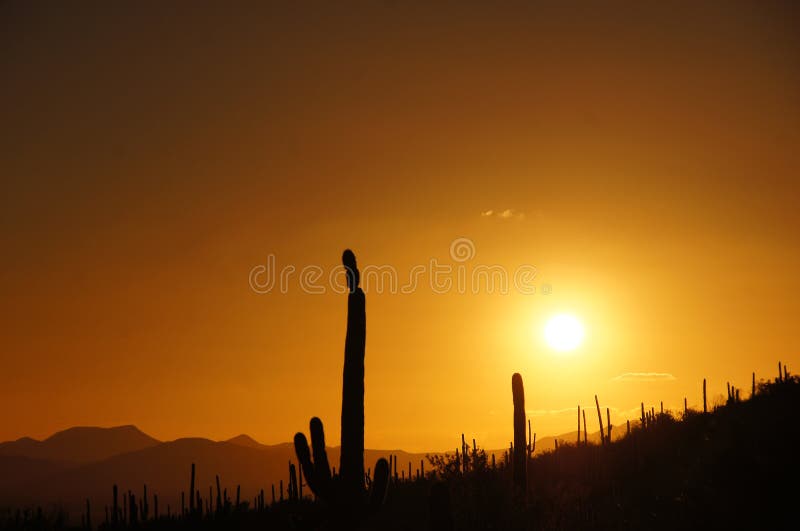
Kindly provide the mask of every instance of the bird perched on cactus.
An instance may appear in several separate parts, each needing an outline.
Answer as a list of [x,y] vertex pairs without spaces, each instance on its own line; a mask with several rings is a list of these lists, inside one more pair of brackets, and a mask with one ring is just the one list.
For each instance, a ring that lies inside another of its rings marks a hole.
[[384,458],[379,459],[375,465],[368,498],[365,483],[364,462],[364,368],[366,325],[364,291],[359,287],[360,275],[354,253],[347,248],[341,258],[346,271],[348,288],[348,305],[343,382],[341,425],[341,448],[339,476],[335,478],[331,475],[330,466],[325,448],[324,428],[321,420],[315,416],[310,422],[311,449],[304,433],[297,433],[294,438],[295,450],[308,486],[318,498],[341,509],[339,517],[355,518],[363,507],[376,508],[382,504],[387,491],[389,476],[389,464]]

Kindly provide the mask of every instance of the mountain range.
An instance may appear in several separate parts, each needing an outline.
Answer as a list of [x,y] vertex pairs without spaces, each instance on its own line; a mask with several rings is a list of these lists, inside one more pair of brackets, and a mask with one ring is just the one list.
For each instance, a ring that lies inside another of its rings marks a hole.
[[[144,433],[134,426],[128,425],[108,428],[92,427],[76,427],[61,431],[41,441],[26,437],[0,444],[0,508],[7,506],[58,505],[70,511],[80,511],[88,497],[93,505],[94,518],[100,518],[105,505],[111,505],[113,484],[117,484],[121,492],[131,491],[140,494],[146,484],[150,494],[158,494],[161,512],[174,511],[180,504],[180,493],[189,489],[191,463],[196,464],[196,487],[206,499],[219,474],[221,486],[227,489],[229,497],[234,498],[237,486],[241,489],[242,501],[251,500],[264,488],[266,501],[270,501],[273,484],[279,498],[281,482],[287,485],[289,462],[296,462],[293,443],[265,445],[244,434],[224,441],[215,441],[203,438],[183,438],[171,441],[160,441]],[[399,450],[366,449],[365,464],[370,468],[380,456],[397,455],[398,473],[408,474],[409,463],[414,474],[423,459],[427,469],[426,453],[412,453]],[[574,432],[536,441],[536,453],[553,449],[556,440],[574,441],[578,433]],[[339,462],[339,447],[328,447],[329,460],[333,466]],[[505,449],[487,451],[501,459]],[[598,434],[591,434],[590,440],[599,440]]]

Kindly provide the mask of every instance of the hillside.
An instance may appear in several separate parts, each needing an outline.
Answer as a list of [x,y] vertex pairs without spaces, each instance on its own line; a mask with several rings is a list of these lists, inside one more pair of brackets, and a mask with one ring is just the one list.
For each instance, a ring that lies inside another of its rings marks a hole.
[[800,420],[800,378],[791,377],[783,381],[759,385],[756,396],[743,402],[734,400],[706,414],[690,410],[687,415],[660,414],[644,429],[637,423],[630,435],[606,445],[559,445],[559,451],[543,453],[529,461],[529,502],[526,508],[513,504],[510,471],[479,470],[465,474],[450,475],[447,481],[451,497],[453,520],[457,529],[797,529],[798,519],[793,505],[797,492],[792,483],[800,472],[800,460],[797,455],[797,427]]
[[[730,402],[706,414],[690,411],[685,415],[659,414],[643,428],[637,421],[627,437],[619,429],[613,443],[600,446],[598,437],[590,437],[590,444],[575,445],[576,433],[560,435],[558,450],[547,449],[553,438],[537,441],[538,452],[528,463],[529,481],[528,505],[513,502],[510,470],[498,451],[497,466],[492,468],[490,454],[472,454],[466,473],[451,455],[435,465],[426,460],[424,479],[392,481],[384,508],[368,518],[366,529],[426,529],[432,512],[431,490],[436,484],[446,488],[455,529],[651,529],[738,528],[791,529],[796,520],[792,508],[796,490],[790,483],[800,472],[796,451],[800,398],[800,378],[760,385],[755,398]],[[173,516],[180,503],[180,493],[188,490],[190,465],[196,463],[196,486],[204,501],[214,506],[216,474],[232,503],[239,485],[244,506],[231,505],[209,518],[207,525],[262,527],[266,517],[275,528],[318,529],[325,521],[324,507],[289,500],[271,506],[271,484],[288,486],[288,462],[296,462],[292,444],[262,445],[247,436],[219,442],[196,438],[179,439],[72,468],[26,457],[1,457],[0,464],[8,473],[0,491],[3,506],[33,505],[55,502],[71,511],[73,522],[82,513],[86,498],[91,499],[93,522],[103,521],[104,507],[111,504],[111,486],[117,484],[122,492],[133,491],[138,497],[147,483],[149,499],[158,494],[162,519],[169,504]],[[411,463],[415,474],[422,455],[391,451],[398,459],[398,473]],[[263,487],[268,511],[263,514],[246,510]],[[391,452],[367,449],[364,454],[367,467]],[[329,462],[338,464],[339,448],[328,448]],[[10,476],[25,477],[24,481],[8,482]],[[311,494],[306,485],[303,495],[310,501]],[[161,520],[159,524],[170,527],[170,521]]]

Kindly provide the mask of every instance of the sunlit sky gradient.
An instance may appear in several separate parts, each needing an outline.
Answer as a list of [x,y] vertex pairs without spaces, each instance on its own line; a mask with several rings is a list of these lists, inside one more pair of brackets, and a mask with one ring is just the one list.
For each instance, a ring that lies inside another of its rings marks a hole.
[[[536,286],[551,285],[552,294],[435,294],[425,287],[404,295],[367,293],[366,446],[438,451],[458,447],[462,431],[487,447],[504,448],[512,436],[511,374],[523,374],[527,407],[539,436],[574,430],[576,405],[591,406],[597,393],[617,426],[637,414],[640,401],[672,408],[702,404],[701,381],[707,376],[712,398],[724,393],[727,380],[749,392],[750,373],[773,378],[779,359],[800,372],[800,208],[800,18],[793,2],[690,2],[575,5],[453,2],[434,7],[384,2],[345,5],[321,2],[241,8],[106,2],[90,4],[5,2],[0,5],[0,157],[1,329],[0,440],[46,435],[69,426],[135,424],[158,439],[193,435],[224,439],[245,432],[265,443],[286,442],[316,414],[325,421],[330,443],[338,441],[346,296],[251,292],[248,273],[272,252],[280,265],[335,267],[345,246],[354,249],[361,265],[389,263],[403,273],[434,258],[450,264],[450,241],[463,236],[474,242],[476,254],[467,264],[536,265]],[[584,344],[570,355],[557,355],[542,342],[540,331],[549,316],[564,312],[579,316],[587,329]],[[624,373],[661,373],[659,381],[631,381]],[[523,216],[481,216],[481,212],[511,209]]]

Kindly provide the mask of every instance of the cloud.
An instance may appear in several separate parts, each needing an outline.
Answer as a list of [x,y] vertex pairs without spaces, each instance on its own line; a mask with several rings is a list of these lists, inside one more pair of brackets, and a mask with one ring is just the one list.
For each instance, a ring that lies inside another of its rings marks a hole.
[[525,213],[512,209],[497,210],[489,209],[481,212],[481,217],[492,217],[507,220],[521,220],[525,219]]
[[[532,417],[555,416],[575,416],[577,412],[577,403],[575,406],[559,409],[540,409],[526,410],[526,414]],[[639,410],[639,406],[629,409],[622,409],[618,407],[601,403],[601,409],[605,415],[606,408],[616,414],[625,415],[638,414]],[[590,403],[580,405],[582,411],[595,411],[596,406],[593,401]]]
[[676,380],[676,377],[669,373],[643,372],[630,372],[626,373],[623,373],[611,379],[616,382],[625,381],[643,382],[664,381],[671,381]]
[[574,415],[577,410],[577,406],[573,407],[558,409],[552,409],[548,410],[542,409],[526,410],[526,413],[533,417],[548,416],[564,415],[568,413]]

